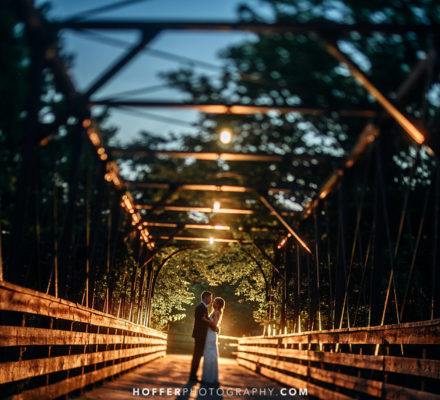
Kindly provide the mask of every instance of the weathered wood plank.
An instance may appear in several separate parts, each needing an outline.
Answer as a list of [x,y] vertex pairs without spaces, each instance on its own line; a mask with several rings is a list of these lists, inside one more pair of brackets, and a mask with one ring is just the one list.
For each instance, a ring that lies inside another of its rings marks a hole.
[[[389,325],[360,328],[338,329],[332,330],[307,332],[299,334],[293,334],[277,336],[272,336],[269,338],[262,337],[239,338],[239,344],[277,344],[277,340],[284,344],[325,343],[354,344],[440,344],[440,319],[429,321],[413,322],[397,325]],[[272,341],[267,343],[266,339]]]
[[[293,334],[269,337],[273,344],[277,344],[277,339],[283,344],[326,343],[353,344],[401,344],[405,345],[410,344],[440,344],[440,319],[435,320],[401,324],[399,325],[390,325],[370,327],[342,329],[319,331],[307,332],[299,334]],[[239,344],[268,344],[263,337],[252,337],[250,338],[239,338]]]
[[411,375],[435,379],[440,379],[440,360],[435,360],[412,358],[393,356],[380,356],[345,353],[324,352],[304,350],[251,346],[239,346],[238,351],[272,356],[275,357],[288,357],[302,360],[306,360],[343,365],[354,365],[358,368],[367,369]]
[[41,315],[78,322],[88,323],[92,325],[120,329],[166,339],[166,334],[150,328],[144,327],[99,311],[84,307],[78,304],[61,299],[53,296],[29,289],[0,280],[0,310],[21,312]]
[[[289,396],[280,396],[280,390],[286,386],[273,381],[237,364],[236,360],[219,357],[219,379],[220,385],[219,390],[224,391],[223,395],[210,395],[199,391],[204,386],[198,383],[192,385],[188,385],[188,375],[191,363],[191,355],[169,354],[164,358],[159,359],[126,373],[121,376],[106,382],[81,395],[68,397],[73,400],[123,400],[128,399],[165,400],[183,399],[215,400],[245,400],[294,399]],[[151,391],[158,388],[163,388],[171,390],[173,394],[153,395]],[[150,389],[150,395],[133,395],[133,388]],[[183,389],[190,390],[194,393],[175,393],[175,389],[180,391]],[[250,392],[242,393],[246,388]],[[306,400],[307,397],[298,397]]]
[[74,345],[97,344],[149,344],[153,345],[160,344],[166,344],[166,339],[140,336],[115,335],[107,334],[101,334],[59,330],[54,330],[30,327],[4,326],[0,326],[0,347],[17,346],[46,345]]
[[277,345],[281,342],[280,339],[272,337],[264,337],[260,336],[258,337],[248,337],[238,338],[238,344],[250,344],[263,345],[261,344],[270,345]]
[[238,364],[257,372],[264,376],[277,381],[294,388],[307,388],[308,394],[315,396],[319,398],[324,398],[327,400],[348,400],[352,398],[340,393],[335,392],[303,380],[263,367],[258,367],[255,363],[247,361],[242,359],[237,359]]
[[14,396],[10,400],[36,400],[43,399],[48,400],[57,398],[70,392],[86,386],[140,365],[144,364],[160,357],[164,357],[166,352],[158,352],[107,367],[81,375],[70,378],[47,386],[29,390]]
[[159,346],[139,347],[127,349],[123,349],[90,353],[61,356],[12,362],[8,362],[0,364],[0,384],[17,381],[28,378],[80,367],[96,364],[106,361],[122,359],[123,358],[166,351],[166,345]]
[[252,362],[258,365],[261,365],[260,370],[264,366],[278,369],[284,371],[289,371],[299,375],[307,376],[313,379],[327,383],[357,392],[361,392],[373,397],[382,397],[384,392],[387,391],[388,398],[392,398],[396,399],[403,398],[421,398],[435,400],[440,400],[440,395],[418,391],[400,386],[394,385],[390,385],[391,387],[384,387],[385,383],[380,381],[362,378],[334,371],[330,371],[310,366],[302,365],[287,361],[282,361],[266,357],[253,354],[239,352],[237,356],[241,359]]

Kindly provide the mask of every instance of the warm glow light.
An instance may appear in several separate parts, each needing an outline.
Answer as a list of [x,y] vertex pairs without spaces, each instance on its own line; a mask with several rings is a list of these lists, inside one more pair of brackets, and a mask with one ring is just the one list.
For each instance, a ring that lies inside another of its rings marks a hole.
[[425,148],[427,152],[430,156],[434,156],[435,154],[433,150],[428,146],[425,146]]
[[228,144],[230,143],[232,139],[232,135],[230,131],[226,130],[222,130],[220,134],[220,141],[224,144]]
[[219,201],[215,201],[213,205],[213,210],[215,211],[219,211],[221,207],[221,205]]
[[214,243],[214,238],[212,237],[209,238],[209,243],[212,244]]
[[95,146],[99,146],[100,144],[100,140],[98,134],[94,131],[90,129],[88,131],[89,137],[92,142]]
[[119,178],[115,175],[113,178],[113,181],[116,186],[120,186],[121,184],[121,182]]

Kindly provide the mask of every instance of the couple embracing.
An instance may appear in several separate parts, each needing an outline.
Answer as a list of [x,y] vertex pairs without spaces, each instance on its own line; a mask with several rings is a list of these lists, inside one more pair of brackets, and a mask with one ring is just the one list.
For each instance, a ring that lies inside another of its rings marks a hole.
[[[201,296],[201,303],[196,307],[195,312],[194,324],[192,336],[195,341],[194,349],[189,380],[194,382],[197,381],[197,372],[202,355],[203,357],[203,367],[202,384],[213,386],[218,386],[218,336],[219,328],[223,313],[225,302],[221,297],[217,297],[212,301],[212,293],[208,291],[204,291]],[[212,313],[208,315],[208,306],[212,303],[213,309]]]

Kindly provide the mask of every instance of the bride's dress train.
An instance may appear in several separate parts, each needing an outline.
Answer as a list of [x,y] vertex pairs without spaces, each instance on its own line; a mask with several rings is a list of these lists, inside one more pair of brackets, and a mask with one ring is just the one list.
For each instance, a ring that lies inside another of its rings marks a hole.
[[[218,337],[217,333],[210,328],[208,328],[204,349],[203,358],[203,371],[202,380],[203,382],[217,384],[218,382]],[[211,316],[210,318],[211,322],[213,319]]]

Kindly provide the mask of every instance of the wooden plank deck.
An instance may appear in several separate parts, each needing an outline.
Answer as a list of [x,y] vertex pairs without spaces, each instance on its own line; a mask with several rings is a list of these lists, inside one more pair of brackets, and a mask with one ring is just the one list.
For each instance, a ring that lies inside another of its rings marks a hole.
[[[172,354],[147,364],[92,389],[84,392],[81,396],[69,397],[75,400],[109,400],[142,399],[209,400],[213,399],[220,400],[238,400],[267,399],[274,398],[285,399],[294,398],[289,396],[280,396],[280,390],[283,386],[238,365],[235,359],[219,358],[219,372],[220,388],[225,392],[211,393],[198,382],[193,387],[188,386],[188,379],[191,357],[187,355],[176,355]],[[166,393],[153,395],[151,391],[153,388],[159,389],[163,387]],[[133,395],[133,388],[145,389],[144,394]],[[198,372],[201,377],[203,359]],[[168,387],[173,394],[166,394]],[[149,388],[150,394],[145,391]],[[245,393],[246,388],[250,393]],[[180,388],[180,395],[177,393]]]

